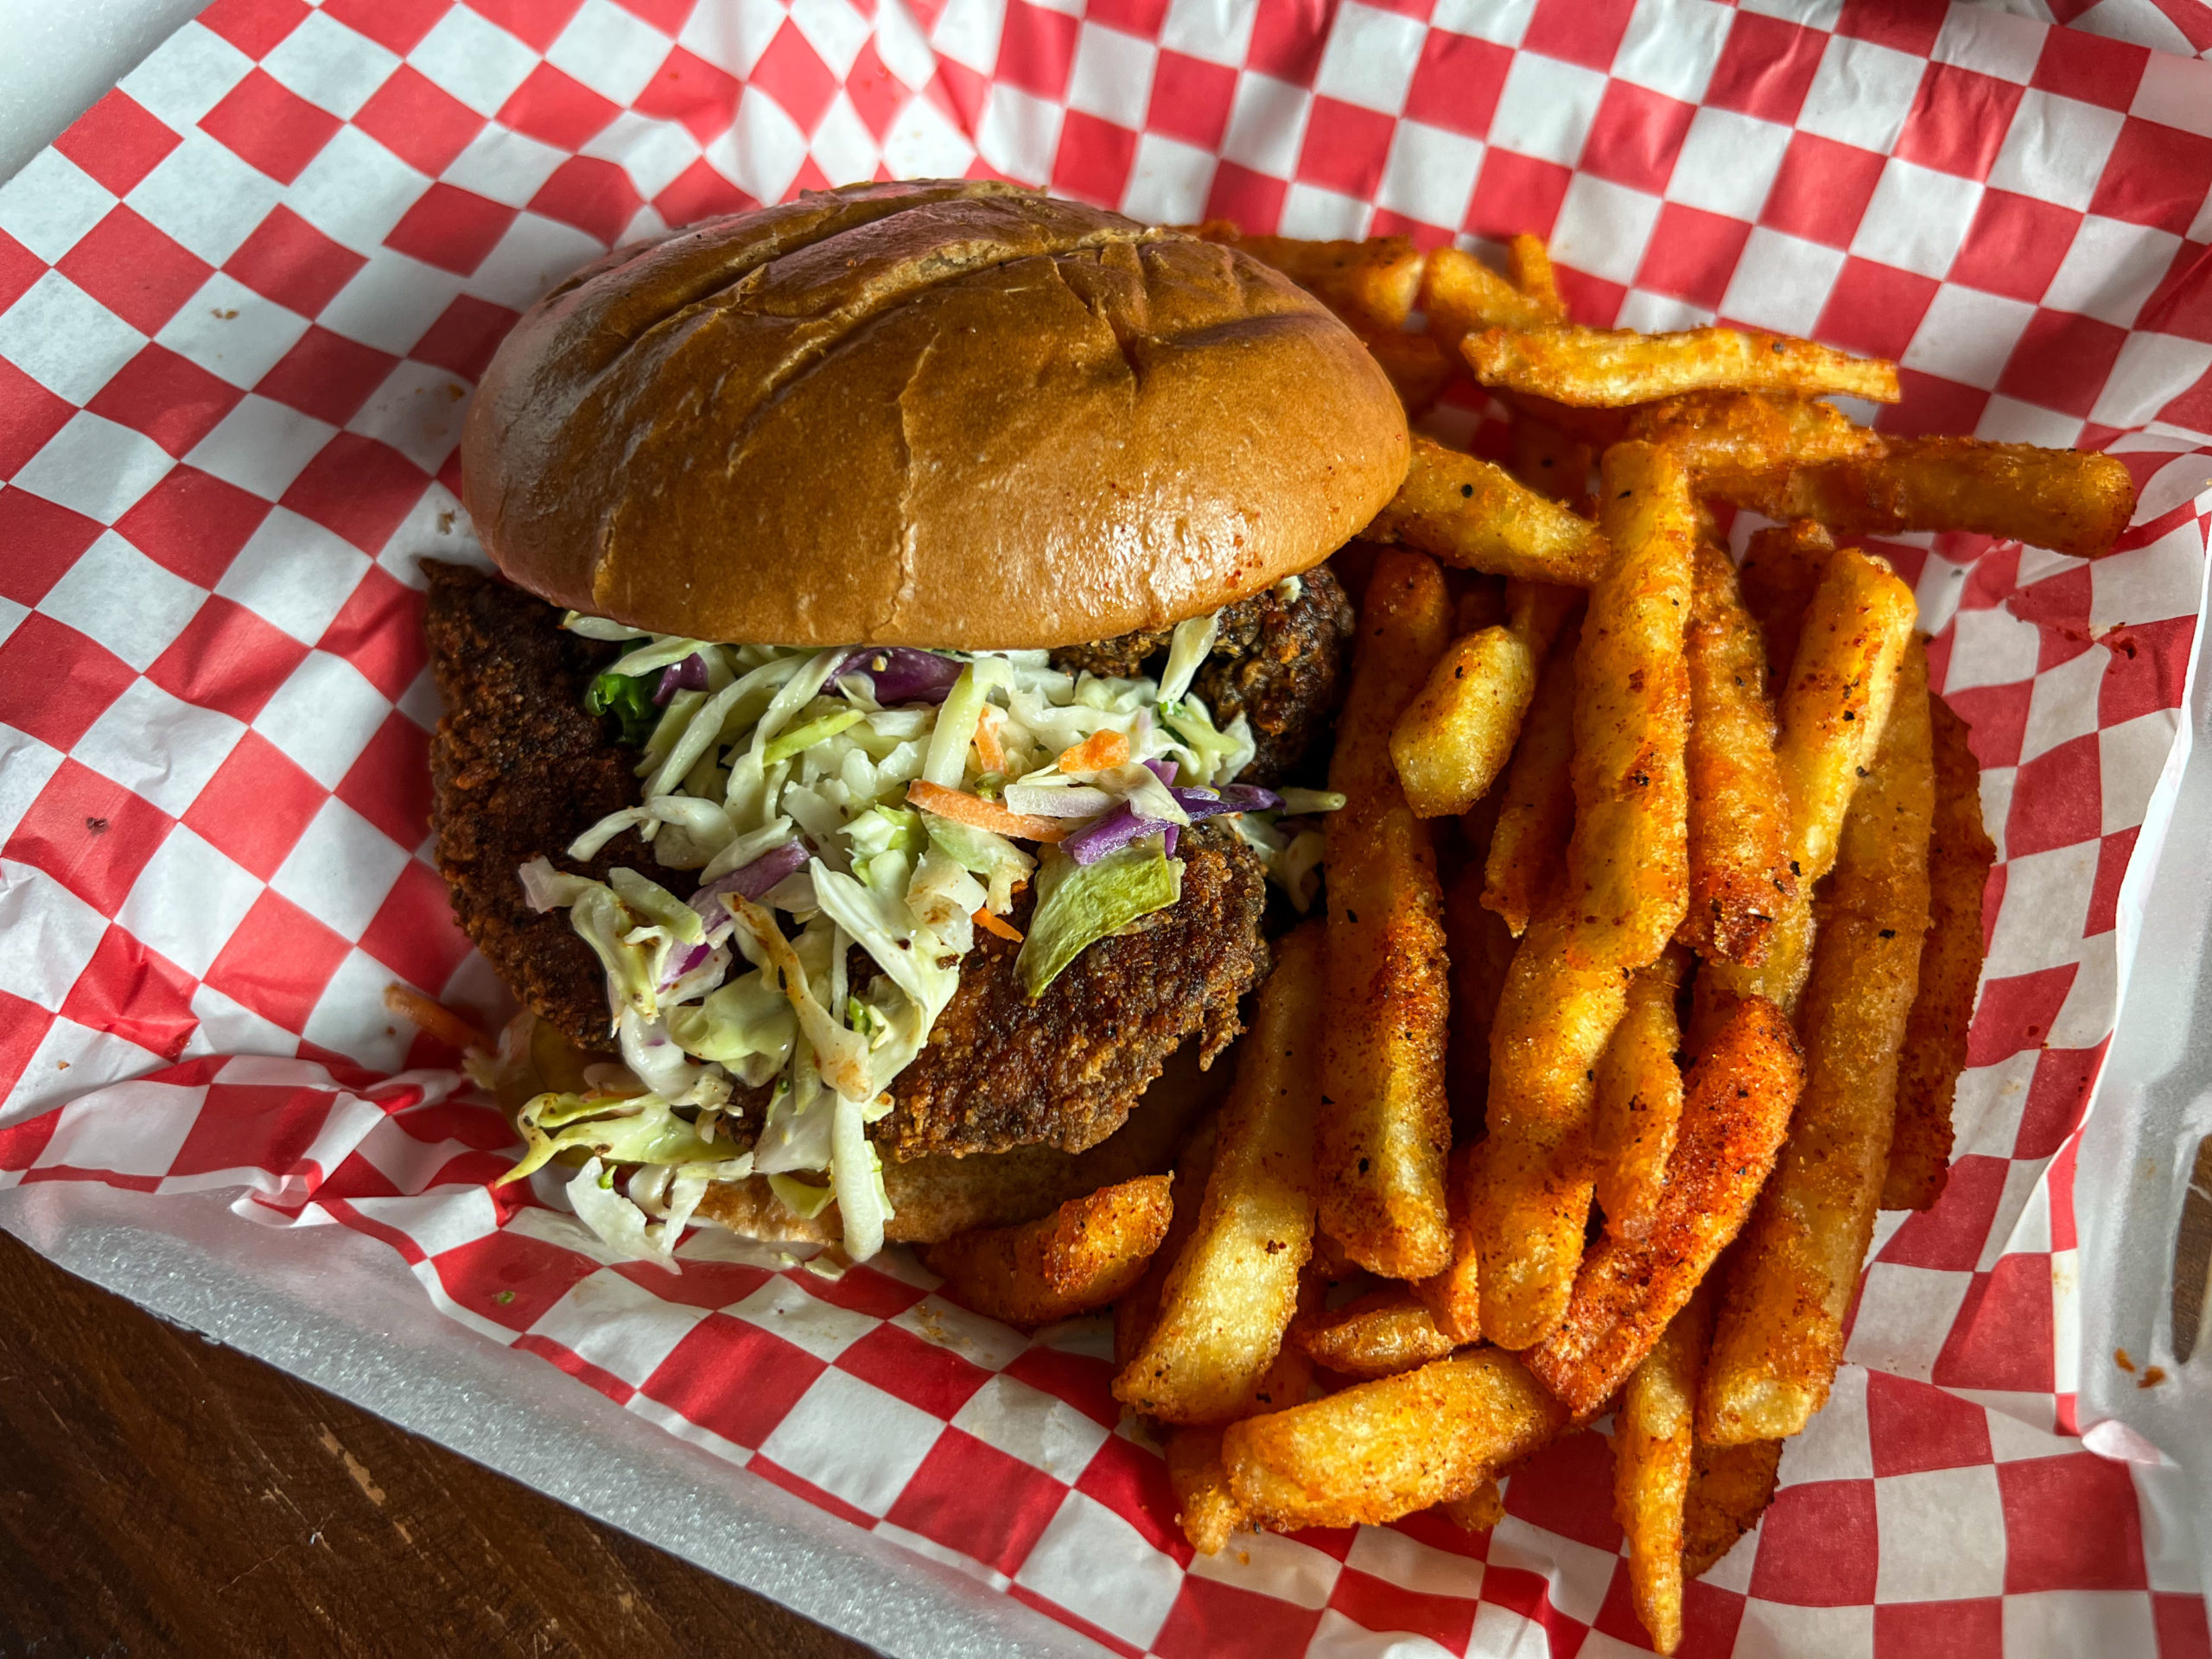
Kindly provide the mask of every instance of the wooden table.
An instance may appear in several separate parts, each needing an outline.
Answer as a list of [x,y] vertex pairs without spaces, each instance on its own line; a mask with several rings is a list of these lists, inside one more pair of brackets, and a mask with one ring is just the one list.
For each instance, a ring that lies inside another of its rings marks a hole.
[[870,1650],[254,1360],[173,1325],[54,1267],[6,1234],[0,1239],[0,1652],[13,1655],[400,1655],[778,1656],[779,1659],[850,1659]]

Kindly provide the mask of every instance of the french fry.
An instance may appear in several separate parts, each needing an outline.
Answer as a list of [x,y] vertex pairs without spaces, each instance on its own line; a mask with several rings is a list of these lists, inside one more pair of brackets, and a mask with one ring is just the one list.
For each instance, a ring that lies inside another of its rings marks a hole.
[[1339,721],[1329,782],[1348,802],[1330,818],[1325,859],[1330,911],[1323,1110],[1315,1143],[1315,1178],[1320,1224],[1358,1264],[1389,1277],[1422,1278],[1444,1268],[1451,1252],[1443,1179],[1449,1134],[1444,1062],[1447,991],[1440,892],[1428,829],[1408,807],[1389,753],[1388,734],[1446,643],[1450,604],[1437,566],[1422,555],[1391,550],[1379,556],[1363,601],[1351,690]]
[[1449,964],[1450,1020],[1447,1043],[1447,1084],[1455,1145],[1470,1143],[1481,1134],[1489,1086],[1491,1028],[1515,950],[1515,941],[1503,918],[1483,905],[1484,870],[1479,863],[1471,862],[1464,868],[1446,895],[1445,921]]
[[1455,640],[1439,658],[1423,688],[1401,715],[1390,734],[1389,747],[1408,803],[1417,817],[1427,818],[1464,813],[1490,789],[1509,759],[1535,689],[1538,665],[1525,640],[1509,627],[1492,626]]
[[1133,1287],[1166,1233],[1171,1212],[1169,1177],[1150,1175],[1071,1200],[1046,1217],[1019,1226],[978,1230],[918,1249],[918,1254],[966,1306],[1009,1325],[1029,1330],[1105,1306]]
[[1795,1017],[1810,963],[1814,930],[1810,894],[1833,866],[1845,817],[1883,737],[1916,612],[1912,593],[1883,560],[1846,549],[1831,556],[1807,611],[1800,642],[1780,702],[1776,761],[1789,810],[1789,855],[1798,893],[1778,906],[1765,959],[1756,966],[1712,960],[1699,979],[1701,1014],[1694,1023],[1694,1041],[1707,1032],[1729,997],[1764,995]]
[[1217,1554],[1236,1532],[1249,1525],[1246,1512],[1230,1489],[1222,1455],[1223,1429],[1217,1426],[1179,1425],[1164,1437],[1167,1474],[1179,1506],[1176,1521],[1194,1549],[1205,1555]]
[[1599,1063],[1594,1090],[1592,1149],[1596,1169],[1594,1199],[1605,1213],[1608,1230],[1633,1239],[1645,1231],[1663,1190],[1682,1110],[1683,1083],[1675,1058],[1681,1039],[1675,1003],[1687,966],[1687,954],[1676,946],[1630,977],[1625,1011]]
[[1341,1375],[1364,1379],[1400,1374],[1449,1355],[1459,1344],[1438,1328],[1429,1307],[1408,1287],[1385,1287],[1297,1325],[1292,1338],[1314,1363]]
[[1628,1541],[1630,1580],[1634,1607],[1657,1653],[1671,1656],[1681,1642],[1684,1583],[1684,1522],[1694,1462],[1693,1414],[1711,1325],[1707,1297],[1700,1293],[1675,1317],[1657,1345],[1630,1376],[1614,1421],[1614,1513]]
[[1696,1444],[1684,1514],[1683,1575],[1686,1580],[1698,1579],[1715,1565],[1758,1522],[1771,1501],[1777,1484],[1781,1443],[1770,1439],[1726,1447]]
[[1463,250],[1440,247],[1430,252],[1417,302],[1427,318],[1429,331],[1449,346],[1467,335],[1494,328],[1544,327],[1559,322],[1559,314],[1544,297],[1524,292],[1514,282]]
[[1287,937],[1261,994],[1255,1028],[1240,1051],[1238,1075],[1222,1113],[1213,1162],[1195,1230],[1166,1278],[1157,1318],[1143,1344],[1114,1382],[1116,1396],[1146,1414],[1170,1422],[1217,1423],[1244,1409],[1276,1355],[1295,1309],[1299,1276],[1312,1246],[1313,1138],[1319,1099],[1314,1053],[1325,980],[1323,931],[1311,924]]
[[1511,1355],[1485,1347],[1454,1356],[1396,1376],[1366,1382],[1298,1407],[1235,1422],[1224,1434],[1224,1453],[1232,1491],[1257,1522],[1279,1530],[1382,1522],[1434,1504],[1473,1495],[1497,1468],[1539,1447],[1566,1426],[1566,1413]]
[[1516,938],[1525,931],[1532,917],[1549,901],[1564,874],[1564,852],[1575,818],[1571,767],[1573,751],[1574,686],[1580,630],[1567,628],[1540,675],[1537,691],[1501,786],[1499,815],[1486,856],[1483,905],[1498,913]]
[[1830,404],[1784,394],[1753,391],[1672,398],[1635,410],[1629,417],[1628,435],[1669,446],[1697,480],[1700,494],[1718,493],[1720,480],[1745,478],[1786,467],[1803,467],[1869,454],[1881,449],[1883,441],[1871,429],[1858,426]]
[[1531,1370],[1577,1417],[1593,1416],[1648,1353],[1750,1215],[1787,1130],[1805,1077],[1797,1040],[1779,1010],[1762,999],[1741,1001],[1687,1077],[1680,1129],[1666,1186],[1641,1238],[1627,1239],[1608,1231],[1582,1264],[1563,1323],[1525,1357]]
[[1453,1260],[1441,1273],[1415,1282],[1413,1288],[1427,1309],[1434,1326],[1454,1347],[1473,1343],[1481,1336],[1480,1306],[1479,1247],[1471,1209],[1475,1199],[1473,1143],[1454,1147],[1449,1167]]
[[1880,753],[1848,813],[1831,886],[1822,902],[1818,940],[1802,1018],[1808,1059],[1805,1091],[1784,1148],[1729,1268],[1700,1407],[1700,1437],[1722,1445],[1796,1434],[1827,1398],[1842,1350],[1843,1320],[1870,1240],[1887,1166],[1900,1047],[1916,988],[1922,941],[1929,922],[1928,849],[1935,790],[1925,658],[1916,638],[1909,643]]
[[1283,274],[1354,322],[1379,332],[1402,329],[1421,291],[1428,257],[1402,236],[1333,241],[1245,235],[1232,223],[1217,220],[1190,228],[1196,236],[1236,247]]
[[1541,306],[1556,321],[1565,321],[1567,312],[1560,296],[1547,247],[1541,238],[1526,232],[1511,237],[1508,245],[1508,272],[1517,289]]
[[1886,1210],[1932,1208],[1945,1185],[1952,1147],[1952,1108],[1958,1077],[1962,1071],[1984,956],[1983,897],[1995,849],[1982,825],[1977,763],[1968,746],[1967,725],[1942,702],[1930,699],[1936,804],[1929,849],[1930,925],[1922,950],[1917,988],[1899,1060],[1895,1127],[1880,1207]]
[[1567,947],[1578,962],[1632,969],[1656,959],[1681,923],[1688,899],[1686,749],[1690,715],[1685,634],[1691,611],[1696,521],[1686,474],[1665,450],[1646,443],[1625,442],[1610,448],[1602,461],[1601,514],[1614,555],[1591,595],[1578,652],[1572,772],[1576,814],[1564,890],[1575,923]]
[[1218,1115],[1210,1113],[1190,1135],[1175,1162],[1171,1187],[1172,1214],[1167,1232],[1135,1284],[1115,1302],[1112,1314],[1114,1358],[1117,1368],[1126,1367],[1143,1347],[1156,1320],[1167,1276],[1197,1226],[1217,1142]]
[[1485,1478],[1466,1497],[1445,1500],[1437,1506],[1440,1512],[1462,1529],[1470,1532],[1485,1532],[1493,1529],[1504,1517],[1502,1496],[1495,1478]]
[[1366,538],[1418,548],[1452,566],[1577,588],[1590,587],[1605,564],[1607,550],[1597,527],[1554,501],[1520,484],[1503,468],[1414,435],[1408,474],[1397,495],[1362,532]]
[[1688,907],[1676,938],[1705,955],[1752,964],[1764,959],[1777,907],[1795,896],[1797,885],[1789,864],[1789,814],[1774,753],[1777,725],[1767,694],[1764,645],[1738,597],[1735,572],[1720,548],[1702,540],[1696,550],[1693,608],[1686,640],[1692,720],[1685,753],[1688,790]]
[[1755,621],[1764,641],[1769,683],[1778,687],[1787,680],[1808,607],[1835,545],[1827,530],[1808,519],[1765,528],[1752,533],[1738,577],[1743,606]]
[[1424,334],[1381,329],[1355,329],[1398,393],[1410,419],[1426,412],[1459,372],[1455,359],[1446,355],[1435,341]]
[[1530,924],[1510,969],[1493,1025],[1487,1137],[1473,1151],[1469,1208],[1478,1251],[1482,1334],[1502,1347],[1522,1349],[1543,1339],[1565,1314],[1580,1256],[1593,1182],[1588,1155],[1595,1069],[1626,1007],[1626,973],[1616,965],[1579,966],[1569,955],[1569,924],[1557,905]]
[[1595,461],[1592,447],[1540,420],[1522,416],[1512,422],[1510,471],[1527,486],[1586,516],[1589,510],[1583,505],[1590,493],[1590,475]]
[[1803,340],[1718,327],[1650,335],[1630,330],[1600,330],[1568,326],[1538,328],[1494,327],[1460,341],[1462,353],[1480,384],[1538,397],[1572,407],[1625,407],[1701,391],[1765,391],[1810,397],[1844,394],[1892,404],[1900,397],[1894,364],[1851,356]]
[[1973,531],[2088,559],[2108,554],[2133,514],[2136,491],[2125,466],[2110,455],[1956,437],[1886,440],[1878,453],[1751,476],[1713,480],[1712,492],[1775,519],[1813,518],[1844,534],[1885,534],[1904,531]]

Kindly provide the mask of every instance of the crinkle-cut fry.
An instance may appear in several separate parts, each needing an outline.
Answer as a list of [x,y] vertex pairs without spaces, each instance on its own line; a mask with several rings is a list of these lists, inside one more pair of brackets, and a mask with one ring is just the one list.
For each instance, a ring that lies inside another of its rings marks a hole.
[[1313,1143],[1319,1097],[1315,1058],[1325,981],[1324,937],[1318,923],[1296,929],[1279,947],[1274,966],[1260,995],[1254,1029],[1239,1050],[1238,1075],[1221,1113],[1215,1152],[1196,1227],[1166,1277],[1157,1316],[1142,1346],[1115,1379],[1115,1395],[1138,1411],[1168,1422],[1222,1421],[1245,1408],[1276,1355],[1296,1307],[1299,1274],[1310,1252],[1313,1223]]
[[1813,518],[1846,535],[1894,533],[1904,531],[1969,531],[2084,558],[2108,555],[2133,515],[2136,491],[2126,467],[2112,455],[1947,436],[1885,440],[1878,452],[1823,463],[1711,481],[1712,493],[1777,519]]
[[1697,1580],[1719,1561],[1758,1521],[1771,1501],[1777,1484],[1781,1441],[1768,1439],[1731,1446],[1695,1446],[1684,1515],[1683,1573],[1684,1580]]
[[1454,640],[1437,661],[1423,687],[1402,713],[1389,737],[1390,750],[1408,803],[1417,817],[1427,818],[1462,814],[1486,794],[1509,759],[1536,683],[1537,661],[1522,636],[1506,627],[1495,626]]
[[1657,1653],[1670,1656],[1680,1643],[1685,1580],[1683,1558],[1685,1513],[1694,1462],[1693,1414],[1711,1326],[1708,1298],[1700,1291],[1674,1319],[1658,1344],[1631,1376],[1616,1417],[1613,1435],[1615,1515],[1628,1542],[1630,1581],[1634,1607]]
[[1196,1228],[1217,1143],[1218,1113],[1209,1113],[1187,1138],[1173,1170],[1171,1192],[1172,1213],[1168,1230],[1136,1283],[1115,1302],[1112,1313],[1114,1359],[1117,1368],[1126,1367],[1143,1347],[1158,1317],[1161,1296],[1168,1275]]
[[1605,566],[1608,551],[1597,527],[1559,503],[1523,486],[1502,467],[1446,448],[1416,433],[1408,475],[1398,493],[1363,532],[1366,538],[1415,547],[1454,567],[1579,588],[1590,587]]
[[1418,299],[1431,333],[1450,346],[1469,334],[1498,327],[1542,327],[1556,323],[1560,317],[1544,298],[1523,292],[1511,279],[1462,250],[1442,246],[1430,252]]
[[1797,891],[1788,858],[1789,813],[1775,756],[1776,720],[1767,692],[1764,644],[1738,597],[1736,575],[1724,550],[1702,540],[1696,550],[1692,617],[1686,638],[1692,719],[1685,754],[1688,791],[1688,906],[1676,938],[1707,956],[1753,964],[1764,959],[1777,910]]
[[1661,334],[1563,327],[1518,329],[1497,327],[1461,340],[1461,352],[1479,383],[1545,398],[1573,407],[1625,407],[1704,391],[1769,391],[1812,397],[1838,393],[1893,404],[1900,396],[1895,364],[1852,356],[1801,339],[1719,327]]
[[1438,1328],[1428,1306],[1408,1286],[1386,1286],[1353,1300],[1341,1307],[1303,1319],[1293,1328],[1293,1341],[1314,1364],[1344,1376],[1364,1380],[1395,1375],[1445,1357],[1460,1344]]
[[1276,1530],[1383,1522],[1433,1504],[1471,1495],[1495,1469],[1548,1443],[1566,1426],[1566,1413],[1513,1357],[1496,1348],[1466,1351],[1396,1376],[1365,1382],[1303,1405],[1234,1423],[1224,1434],[1224,1454],[1233,1492],[1258,1523]]
[[1578,649],[1573,770],[1575,815],[1564,888],[1575,925],[1567,946],[1578,962],[1633,969],[1655,959],[1681,925],[1688,899],[1686,748],[1691,713],[1684,639],[1692,608],[1694,553],[1700,537],[1687,475],[1664,448],[1625,442],[1607,450],[1602,463],[1601,515],[1615,554],[1591,594]]
[[1472,1533],[1491,1531],[1504,1517],[1501,1491],[1495,1478],[1484,1478],[1467,1496],[1443,1500],[1436,1508],[1461,1529]]
[[1530,1368],[1578,1418],[1594,1415],[1649,1351],[1746,1220],[1771,1169],[1805,1080],[1796,1038],[1777,1007],[1762,999],[1740,1001],[1685,1081],[1685,1103],[1666,1189],[1641,1238],[1626,1239],[1608,1231],[1584,1261],[1564,1322],[1526,1357]]
[[1819,938],[1801,1018],[1808,1060],[1805,1091],[1781,1156],[1730,1263],[1700,1408],[1700,1436],[1719,1445],[1796,1434],[1827,1399],[1841,1353],[1844,1319],[1872,1235],[1889,1154],[1899,1050],[1914,998],[1929,909],[1928,850],[1935,788],[1924,654],[1916,638],[1909,644],[1882,749],[1850,810],[1831,885],[1820,906]]
[[1769,683],[1779,687],[1788,677],[1807,609],[1836,545],[1825,527],[1802,518],[1786,525],[1770,526],[1752,533],[1738,577],[1744,607],[1755,621],[1764,641]]
[[1516,938],[1525,931],[1532,918],[1552,899],[1564,875],[1566,848],[1575,820],[1572,775],[1576,664],[1580,639],[1580,625],[1569,624],[1541,673],[1536,693],[1498,792],[1499,813],[1486,856],[1482,904],[1499,914]]
[[1670,398],[1632,410],[1627,429],[1630,436],[1668,445],[1697,480],[1700,494],[1714,493],[1717,480],[1762,474],[1780,467],[1813,465],[1878,451],[1884,442],[1872,430],[1857,425],[1831,404],[1783,393],[1749,391]]
[[1460,372],[1456,359],[1446,355],[1437,342],[1424,334],[1380,329],[1358,328],[1355,330],[1400,396],[1409,419],[1427,412],[1445,389]]
[[1404,326],[1421,289],[1428,257],[1403,236],[1384,236],[1359,240],[1316,240],[1243,234],[1234,224],[1217,219],[1192,228],[1199,237],[1236,247],[1286,276],[1352,321],[1375,330],[1398,330]]
[[1482,1334],[1501,1346],[1519,1349],[1541,1341],[1565,1314],[1580,1255],[1592,1187],[1590,1138],[1597,1065],[1625,1009],[1627,974],[1617,966],[1578,966],[1569,950],[1570,925],[1556,906],[1529,925],[1510,968],[1492,1027],[1492,1066],[1485,1139],[1474,1151],[1469,1209],[1478,1248]]
[[1475,1174],[1472,1144],[1454,1147],[1449,1167],[1453,1260],[1441,1273],[1415,1282],[1414,1289],[1428,1310],[1435,1328],[1456,1347],[1478,1341],[1481,1336],[1479,1251],[1471,1214]]
[[1203,1555],[1217,1554],[1235,1533],[1249,1525],[1246,1513],[1230,1489],[1222,1455],[1223,1429],[1217,1426],[1177,1425],[1165,1435],[1165,1454],[1169,1481],[1179,1507],[1176,1520],[1190,1545]]
[[1675,1002],[1687,968],[1687,954],[1677,945],[1630,977],[1625,1011],[1598,1065],[1593,1110],[1592,1152],[1595,1167],[1595,1201],[1605,1214],[1607,1230],[1630,1238],[1642,1236],[1664,1189],[1682,1108],[1683,1083],[1675,1056],[1681,1043]]
[[1968,746],[1967,724],[1939,700],[1931,700],[1936,806],[1929,849],[1930,925],[1923,945],[1917,988],[1899,1060],[1895,1127],[1880,1207],[1886,1210],[1932,1208],[1946,1185],[1953,1141],[1952,1109],[1957,1081],[1966,1062],[1967,1039],[1984,959],[1983,898],[1995,851],[1980,817],[1980,767]]
[[1510,468],[1521,482],[1538,493],[1575,509],[1585,517],[1589,515],[1590,477],[1596,454],[1591,445],[1532,416],[1518,416],[1513,420]]
[[1756,966],[1713,960],[1700,978],[1701,995],[1716,1006],[1727,996],[1764,995],[1795,1017],[1810,965],[1815,929],[1810,895],[1833,866],[1843,823],[1884,735],[1897,684],[1898,667],[1911,640],[1917,608],[1911,591],[1883,560],[1848,548],[1831,556],[1808,607],[1789,675],[1780,696],[1776,762],[1789,810],[1789,854],[1798,893],[1778,906],[1765,959]]
[[1558,291],[1549,254],[1542,238],[1526,232],[1512,237],[1508,245],[1508,272],[1516,288],[1544,308],[1555,321],[1566,321],[1567,310]]
[[1443,1182],[1450,1128],[1444,1080],[1447,993],[1441,899],[1428,828],[1408,806],[1389,753],[1389,733],[1447,641],[1451,607],[1440,573],[1426,556],[1392,549],[1379,555],[1363,600],[1351,690],[1338,721],[1329,782],[1348,802],[1330,817],[1325,856],[1330,910],[1323,1109],[1314,1149],[1319,1223],[1361,1266],[1388,1277],[1422,1278],[1445,1266],[1451,1249]]
[[1141,1177],[1067,1202],[1046,1217],[1018,1226],[977,1230],[919,1249],[918,1255],[967,1306],[1009,1325],[1029,1330],[1103,1306],[1132,1288],[1166,1233],[1172,1211],[1168,1176]]

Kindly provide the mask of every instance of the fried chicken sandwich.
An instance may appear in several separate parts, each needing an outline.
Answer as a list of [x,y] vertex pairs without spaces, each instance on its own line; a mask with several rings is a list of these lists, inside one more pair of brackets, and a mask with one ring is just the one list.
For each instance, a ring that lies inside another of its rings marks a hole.
[[577,1211],[613,1244],[662,1257],[692,1219],[766,1237],[841,1237],[852,1255],[1041,1210],[1168,1152],[1119,1128],[1161,1073],[1209,1063],[1239,1032],[1238,1001],[1263,977],[1268,883],[1310,901],[1327,798],[1312,789],[1351,625],[1349,603],[1325,562],[1392,496],[1408,466],[1402,408],[1359,340],[1316,301],[1238,251],[1001,184],[868,184],[695,226],[610,255],[556,288],[505,340],[469,411],[462,452],[467,507],[496,569],[430,563],[429,635],[446,714],[435,742],[437,855],[462,925],[528,1011],[506,1044],[527,1174],[560,1158]]

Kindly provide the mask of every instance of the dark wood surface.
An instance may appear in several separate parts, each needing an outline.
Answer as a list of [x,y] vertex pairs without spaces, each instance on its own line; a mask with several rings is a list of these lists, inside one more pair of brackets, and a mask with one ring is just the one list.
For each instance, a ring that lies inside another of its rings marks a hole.
[[0,1236],[0,1654],[43,1659],[163,1655],[718,1656],[849,1659],[869,1650],[254,1360],[175,1327],[55,1268],[10,1236]]

